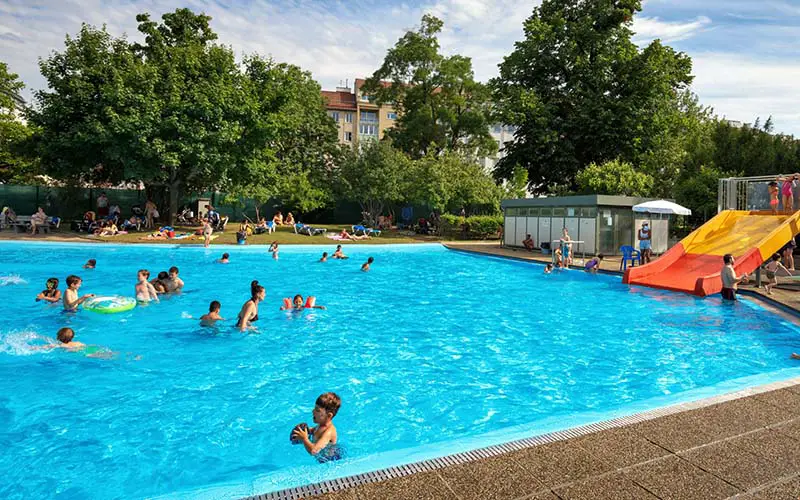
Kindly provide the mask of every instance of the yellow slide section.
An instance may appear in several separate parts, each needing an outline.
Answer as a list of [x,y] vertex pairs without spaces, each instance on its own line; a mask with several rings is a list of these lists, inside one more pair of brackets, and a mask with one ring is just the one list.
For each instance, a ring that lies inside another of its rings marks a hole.
[[658,259],[644,266],[629,268],[623,278],[626,283],[685,292],[701,296],[711,295],[721,290],[720,270],[723,264],[722,256],[729,253],[736,258],[735,267],[737,274],[748,274],[754,271],[800,232],[800,211],[790,215],[773,215],[769,212],[723,211],[681,241]]

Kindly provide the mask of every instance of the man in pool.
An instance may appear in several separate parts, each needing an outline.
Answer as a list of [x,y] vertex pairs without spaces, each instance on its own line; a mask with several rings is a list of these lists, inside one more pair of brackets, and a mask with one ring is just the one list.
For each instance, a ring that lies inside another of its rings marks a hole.
[[228,264],[229,262],[229,254],[227,253],[223,253],[222,257],[220,259],[219,258],[217,262],[223,264]]
[[367,261],[367,262],[362,265],[360,270],[365,272],[370,270],[370,267],[373,262],[374,262],[374,258],[370,256]]
[[69,275],[66,280],[67,288],[63,295],[63,305],[65,311],[76,311],[78,306],[90,298],[94,297],[94,294],[87,294],[79,298],[78,295],[78,291],[82,283],[82,279],[75,275]]
[[318,426],[309,430],[307,426],[301,425],[297,426],[290,436],[303,444],[307,452],[314,456],[325,458],[330,458],[324,450],[329,446],[335,446],[337,442],[337,431],[332,420],[337,413],[341,406],[341,400],[339,396],[332,392],[321,394],[317,399],[312,413],[313,421]]
[[327,252],[323,252],[321,259],[320,258],[319,262],[327,262],[328,257],[328,253]]
[[164,281],[164,285],[168,293],[176,293],[181,291],[184,286],[184,282],[178,277],[179,271],[178,267],[172,266],[169,270],[168,279]]
[[332,257],[335,259],[345,259],[349,258],[349,257],[342,253],[342,245],[340,244],[338,245],[337,245],[336,249]]
[[723,267],[721,271],[722,285],[722,297],[724,301],[736,301],[736,292],[740,283],[748,280],[748,275],[737,276],[734,268],[735,260],[733,254],[727,254],[723,256]]
[[150,275],[149,271],[145,269],[139,270],[137,275],[138,281],[135,287],[135,293],[137,301],[142,302],[148,302],[153,301],[158,302],[159,300],[156,289],[154,287],[148,280]]
[[220,315],[221,306],[220,302],[215,300],[211,302],[209,308],[209,312],[200,318],[201,326],[213,326],[218,321],[225,320]]

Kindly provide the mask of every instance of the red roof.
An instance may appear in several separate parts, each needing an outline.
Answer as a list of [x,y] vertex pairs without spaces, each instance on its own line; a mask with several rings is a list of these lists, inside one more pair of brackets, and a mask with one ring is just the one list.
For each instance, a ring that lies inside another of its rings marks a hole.
[[[359,89],[363,86],[366,81],[367,80],[363,79],[357,78],[355,81],[355,89]],[[381,81],[382,86],[386,88],[390,87],[392,86],[392,82],[386,81]]]
[[324,89],[321,93],[326,102],[326,108],[330,109],[345,110],[356,110],[356,95],[348,91],[325,91]]

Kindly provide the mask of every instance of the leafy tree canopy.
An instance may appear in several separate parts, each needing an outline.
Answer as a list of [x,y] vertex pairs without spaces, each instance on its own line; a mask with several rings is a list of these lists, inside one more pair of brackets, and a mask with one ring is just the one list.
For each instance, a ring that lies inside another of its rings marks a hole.
[[19,94],[24,87],[17,74],[11,73],[6,63],[0,61],[0,182],[26,182],[34,173],[34,163],[25,157],[23,150],[26,141],[31,133],[30,128],[19,118],[24,111],[21,107],[21,99]]
[[485,156],[495,152],[498,148],[488,131],[490,116],[490,93],[486,86],[475,81],[471,59],[460,55],[446,57],[441,54],[437,36],[442,30],[443,22],[434,16],[425,14],[417,31],[409,31],[388,51],[383,63],[366,82],[361,89],[379,104],[391,102],[400,114],[394,128],[387,131],[395,146],[417,160],[430,152],[456,151],[470,155]]
[[654,179],[649,175],[636,170],[631,164],[617,160],[613,160],[600,165],[592,163],[577,174],[576,179],[580,191],[589,194],[600,194],[642,197],[650,196],[654,188]]

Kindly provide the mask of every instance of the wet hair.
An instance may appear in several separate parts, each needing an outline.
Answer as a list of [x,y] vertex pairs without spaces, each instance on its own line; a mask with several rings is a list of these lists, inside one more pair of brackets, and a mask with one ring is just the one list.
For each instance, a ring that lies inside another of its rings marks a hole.
[[217,301],[215,300],[211,302],[209,306],[209,312],[217,311],[221,309],[221,305],[219,301]]
[[87,262],[87,263],[92,265],[96,265],[96,259],[89,259]]
[[265,290],[266,289],[262,286],[255,284],[257,285],[251,285],[251,293],[253,300],[257,297],[260,292],[264,292]]
[[68,287],[73,285],[74,284],[81,282],[82,280],[79,276],[75,275],[69,275],[66,279],[66,283]]
[[53,288],[57,288],[59,283],[59,282],[58,278],[52,277],[53,278],[49,278],[46,282],[46,287],[49,287],[51,283],[53,286]]
[[57,333],[57,337],[58,341],[66,344],[72,341],[74,337],[74,332],[72,328],[66,327],[62,327],[64,328],[59,329]]
[[137,274],[138,274],[145,275],[143,276],[147,279],[148,277],[149,279],[150,273],[147,269],[140,269]]
[[367,263],[371,264],[372,263],[374,262],[374,258],[373,257],[369,257],[367,261]]
[[731,254],[725,254],[723,257],[723,263],[727,265],[732,263],[733,261],[733,255]]
[[229,258],[229,254],[227,253],[223,253],[222,257],[223,259],[227,259]]
[[328,255],[328,254],[327,252],[323,252],[322,256],[325,257],[329,256]]
[[175,266],[173,266],[169,268],[169,272],[170,274],[174,272],[174,273],[178,274],[179,273],[179,269]]
[[337,245],[337,250],[341,249],[342,247],[342,245],[340,244]]
[[169,276],[167,272],[166,271],[162,271],[157,275],[157,279],[160,280],[164,280],[169,278]]
[[553,268],[553,264],[551,263],[547,263],[549,264],[546,264],[545,268],[548,269],[548,268],[551,269]]
[[328,392],[319,396],[316,401],[315,405],[323,409],[327,412],[332,414],[332,417],[336,415],[341,405],[341,401],[340,397],[336,394],[332,392]]
[[293,301],[294,303],[299,297],[301,301],[301,303],[303,298],[302,295],[298,294],[294,296]]
[[256,290],[259,286],[259,284],[258,280],[253,280],[250,285],[251,291],[251,295],[254,296],[256,295]]

